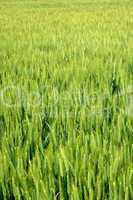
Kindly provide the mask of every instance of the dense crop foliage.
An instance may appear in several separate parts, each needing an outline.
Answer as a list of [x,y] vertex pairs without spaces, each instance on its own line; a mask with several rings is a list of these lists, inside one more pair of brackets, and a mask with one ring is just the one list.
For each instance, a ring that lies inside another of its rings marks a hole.
[[74,0],[70,1],[13,1],[0,1],[0,200],[88,200],[133,200],[133,107],[132,103],[133,81],[133,6],[132,1],[99,0],[91,1]]

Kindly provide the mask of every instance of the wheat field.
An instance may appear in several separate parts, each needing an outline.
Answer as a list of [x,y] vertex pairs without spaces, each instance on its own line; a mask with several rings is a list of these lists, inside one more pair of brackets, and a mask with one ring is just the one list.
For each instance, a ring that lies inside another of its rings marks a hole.
[[133,200],[133,100],[133,4],[132,0],[60,0],[44,0],[37,1],[19,0],[0,1],[0,200]]

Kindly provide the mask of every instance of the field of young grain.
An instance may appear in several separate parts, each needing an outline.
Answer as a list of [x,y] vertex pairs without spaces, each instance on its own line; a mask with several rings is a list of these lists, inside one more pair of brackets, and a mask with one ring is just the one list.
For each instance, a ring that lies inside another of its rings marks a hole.
[[133,194],[133,82],[133,5],[132,1],[124,0],[94,0],[77,0],[65,1],[67,0],[31,1],[12,0],[8,1],[0,1],[0,200],[133,200]]

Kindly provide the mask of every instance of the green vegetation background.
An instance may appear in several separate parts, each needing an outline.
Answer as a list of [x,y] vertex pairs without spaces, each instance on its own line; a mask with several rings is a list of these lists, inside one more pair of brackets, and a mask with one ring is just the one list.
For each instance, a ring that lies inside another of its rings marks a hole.
[[22,200],[100,200],[133,200],[133,116],[132,93],[133,71],[133,6],[132,1],[125,0],[121,1],[102,0],[90,1],[85,0],[59,1],[11,1],[0,1],[0,200]]

